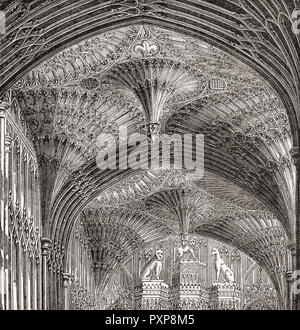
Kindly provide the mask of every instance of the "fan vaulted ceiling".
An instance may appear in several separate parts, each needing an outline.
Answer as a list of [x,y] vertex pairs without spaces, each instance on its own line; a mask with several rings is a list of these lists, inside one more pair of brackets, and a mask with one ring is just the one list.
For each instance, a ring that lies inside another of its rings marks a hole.
[[[34,68],[13,85],[10,94],[15,111],[20,111],[28,135],[32,140],[40,158],[53,161],[52,175],[44,173],[50,180],[45,196],[53,195],[45,212],[47,217],[53,210],[51,230],[67,242],[63,234],[71,232],[72,224],[67,221],[60,223],[58,214],[65,219],[78,216],[84,206],[91,202],[90,207],[100,213],[85,212],[82,220],[90,237],[90,244],[96,252],[95,259],[103,247],[99,239],[99,227],[109,239],[107,244],[119,241],[119,245],[109,257],[111,266],[117,260],[123,260],[136,247],[132,242],[144,243],[188,230],[230,242],[247,253],[267,269],[275,282],[279,284],[278,274],[281,264],[280,259],[285,250],[293,231],[292,218],[293,175],[291,158],[289,151],[292,145],[289,121],[283,105],[269,85],[256,73],[216,48],[189,36],[151,25],[143,24],[124,27],[92,37],[63,50]],[[127,170],[123,171],[100,171],[94,162],[98,151],[97,138],[100,133],[109,133],[117,135],[120,126],[127,125],[130,133],[146,133],[150,123],[157,123],[161,133],[201,133],[205,135],[205,176],[196,182],[187,182],[182,174],[175,171],[161,172]],[[79,201],[77,207],[64,208],[60,203],[63,197],[69,203]],[[115,234],[125,223],[128,229],[122,238]],[[116,231],[108,229],[114,224]]]

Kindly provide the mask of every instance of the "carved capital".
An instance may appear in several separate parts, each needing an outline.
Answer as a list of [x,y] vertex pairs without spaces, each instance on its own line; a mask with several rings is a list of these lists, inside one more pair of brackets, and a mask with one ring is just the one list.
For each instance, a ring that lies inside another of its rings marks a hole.
[[300,162],[300,158],[299,147],[297,146],[292,148],[291,147],[290,153],[293,159],[294,164],[295,166],[299,166]]
[[12,139],[10,136],[6,135],[5,138],[5,151],[7,152],[11,151],[10,150]]
[[41,244],[42,256],[48,256],[49,252],[52,247],[52,240],[47,238],[41,238]]
[[292,273],[294,272],[290,271],[287,271],[286,274],[286,278],[287,282],[292,282]]
[[291,255],[294,256],[296,255],[296,244],[295,243],[291,243],[288,245],[288,249],[291,251]]
[[10,105],[8,103],[0,101],[0,117],[4,117],[5,116],[5,112],[9,109]]
[[63,285],[64,288],[68,288],[69,284],[70,284],[69,281],[70,283],[71,274],[67,273],[62,273]]

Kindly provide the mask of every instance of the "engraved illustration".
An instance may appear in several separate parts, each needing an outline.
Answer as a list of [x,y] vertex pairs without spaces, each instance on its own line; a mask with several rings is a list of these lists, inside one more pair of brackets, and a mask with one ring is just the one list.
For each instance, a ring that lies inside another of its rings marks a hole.
[[153,315],[173,316],[177,325],[179,315],[196,316],[194,326],[203,326],[199,310],[300,310],[300,68],[300,2],[296,0],[0,0],[0,310],[98,310],[97,315],[109,316],[106,325],[143,325],[142,317],[134,318],[150,309]]

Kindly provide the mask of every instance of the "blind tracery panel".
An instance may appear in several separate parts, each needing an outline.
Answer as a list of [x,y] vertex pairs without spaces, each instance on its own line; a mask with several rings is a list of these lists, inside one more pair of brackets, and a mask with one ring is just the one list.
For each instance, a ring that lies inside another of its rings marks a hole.
[[89,244],[84,232],[82,225],[79,222],[74,229],[70,242],[70,245],[68,253],[68,270],[70,278],[69,281],[69,286],[67,287],[66,308],[73,310],[86,310],[97,309],[97,292],[95,284],[95,278],[93,268],[93,264]]
[[41,249],[40,245],[41,231],[39,183],[38,165],[35,153],[23,132],[21,128],[13,117],[18,115],[13,111],[6,110],[2,115],[0,119],[1,123],[1,157],[2,161],[1,166],[1,217],[1,273],[0,277],[1,287],[1,304],[0,309],[41,309]]

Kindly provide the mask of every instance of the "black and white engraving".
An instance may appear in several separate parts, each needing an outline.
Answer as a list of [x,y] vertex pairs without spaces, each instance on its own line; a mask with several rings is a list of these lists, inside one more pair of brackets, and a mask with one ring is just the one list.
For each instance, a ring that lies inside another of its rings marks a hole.
[[[300,310],[300,166],[299,155],[300,121],[300,2],[295,0],[103,0],[99,1],[65,0],[1,0],[0,5],[0,310]],[[139,319],[127,319],[135,326]]]

